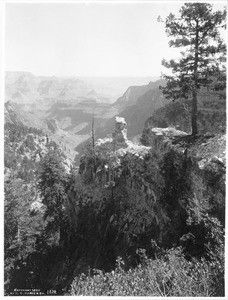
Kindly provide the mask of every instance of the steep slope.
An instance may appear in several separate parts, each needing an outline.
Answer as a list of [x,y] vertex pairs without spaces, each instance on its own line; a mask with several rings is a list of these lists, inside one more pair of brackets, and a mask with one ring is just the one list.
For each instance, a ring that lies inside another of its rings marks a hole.
[[[71,166],[70,161],[63,154],[58,145],[40,130],[26,126],[22,123],[20,117],[13,111],[13,107],[8,104],[6,108],[6,113],[4,131],[4,275],[5,293],[12,295],[21,295],[21,293],[15,292],[16,287],[23,286],[23,291],[27,290],[31,290],[34,285],[30,285],[30,280],[34,275],[36,267],[34,268],[35,261],[39,261],[40,266],[40,246],[47,237],[49,239],[48,235],[44,238],[43,234],[47,227],[47,221],[46,214],[47,208],[39,188],[41,175],[41,171],[48,158],[52,157],[54,162],[58,162],[62,173],[69,174]],[[49,176],[48,187],[50,190],[52,181]],[[52,163],[47,166],[52,169]],[[54,167],[50,173],[56,171]],[[33,257],[38,253],[37,259]],[[25,279],[28,275],[29,280]],[[32,267],[33,270],[28,270]],[[33,262],[31,265],[29,261]]]
[[129,77],[123,76],[125,77],[80,77],[78,78],[85,82],[90,86],[92,86],[95,91],[100,95],[103,95],[106,100],[104,99],[103,103],[104,102],[114,103],[119,97],[121,97],[126,90],[129,86],[137,86],[146,85],[149,81],[153,82],[159,79],[159,77]]
[[[48,136],[44,135],[42,131],[29,127],[23,125],[22,123],[20,124],[12,122],[5,122],[4,143],[4,148],[5,180],[13,176],[27,183],[31,189],[36,190],[36,183],[35,179],[41,158],[47,153],[49,149],[55,148],[57,145],[50,140]],[[66,170],[69,172],[71,163],[66,157],[64,161]],[[35,196],[34,202],[36,198]]]
[[31,107],[29,111],[25,111],[20,105],[12,102],[6,102],[5,105],[5,123],[12,123],[16,125],[22,125],[30,128],[34,128],[39,131],[42,131],[44,135],[47,135],[51,141],[57,143],[60,148],[69,160],[71,162],[73,161],[75,156],[78,153],[74,150],[75,146],[79,144],[89,137],[86,135],[76,135],[72,132],[68,132],[60,128],[58,121],[53,117],[50,116],[46,111],[40,110],[36,108],[32,111]]
[[[151,284],[163,276],[164,282],[168,282],[166,292],[171,285],[179,290],[174,293],[182,296],[185,291],[187,282],[192,282],[192,271],[196,266],[197,272],[196,281],[199,282],[199,274],[202,274],[204,281],[206,269],[214,290],[213,294],[223,294],[224,274],[224,240],[225,206],[225,163],[226,142],[225,135],[218,134],[213,137],[206,135],[194,137],[174,128],[153,128],[153,138],[149,147],[135,145],[127,140],[127,124],[123,118],[117,118],[114,134],[96,142],[93,148],[87,148],[81,160],[80,169],[80,174],[71,187],[71,192],[68,198],[72,221],[77,231],[78,240],[75,244],[79,246],[89,265],[95,266],[102,271],[86,275],[81,268],[71,287],[71,295],[120,295],[120,291],[126,295],[135,278],[132,274],[132,270],[139,262],[141,267],[149,256],[154,264],[157,260],[156,266],[148,268],[151,275],[145,290],[151,285],[150,295],[159,284]],[[190,276],[183,285],[183,289],[180,293],[180,288],[183,278],[183,274],[191,263]],[[139,271],[139,282],[145,281],[145,272]],[[105,226],[102,217],[96,217],[101,210],[106,221]],[[161,257],[165,257],[162,266],[165,275],[161,274]],[[123,284],[124,272],[130,269],[126,280]],[[90,241],[90,247],[80,241],[84,239]],[[137,256],[139,248],[144,250],[137,261]],[[176,275],[179,279],[179,283],[172,284]],[[114,281],[117,288],[109,290]],[[169,250],[173,251],[169,260],[167,256]],[[142,288],[141,284],[137,295],[141,295]],[[201,284],[199,291],[193,295],[202,293]],[[176,263],[176,259],[182,257],[181,262]],[[96,246],[99,239],[102,247]],[[209,268],[213,261],[213,269]],[[174,295],[173,289],[169,295]],[[170,263],[174,263],[172,269]],[[168,276],[169,281],[165,281]]]
[[5,103],[4,108],[4,123],[11,123],[18,124],[18,125],[23,123],[23,116],[20,112],[20,110],[17,104],[13,103],[9,101]]
[[158,80],[154,82],[149,82],[149,84],[140,86],[133,86],[129,87],[122,97],[121,97],[112,105],[117,106],[118,106],[122,109],[132,105],[136,104],[138,98],[145,94],[145,93],[149,91],[157,88],[160,86],[165,84],[165,81],[163,80]]

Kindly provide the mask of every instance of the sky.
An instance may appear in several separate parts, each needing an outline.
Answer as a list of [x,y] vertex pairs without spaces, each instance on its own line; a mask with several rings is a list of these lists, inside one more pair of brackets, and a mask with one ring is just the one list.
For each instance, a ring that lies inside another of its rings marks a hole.
[[[176,14],[181,6],[181,2],[162,2],[141,2],[115,3],[111,2],[81,3],[7,3],[5,10],[5,71],[26,71],[31,72],[35,75],[56,76],[100,76],[119,77],[123,76],[132,77],[160,76],[162,71],[161,60],[164,58],[168,59],[177,56],[177,50],[168,46],[168,39],[165,33],[164,24],[157,22],[159,14],[164,18],[171,12]],[[220,2],[215,8],[222,9],[227,2]]]

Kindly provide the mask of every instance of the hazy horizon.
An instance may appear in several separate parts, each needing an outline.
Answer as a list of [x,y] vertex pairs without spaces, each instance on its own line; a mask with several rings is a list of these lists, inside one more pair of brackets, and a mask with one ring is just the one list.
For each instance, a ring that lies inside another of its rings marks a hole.
[[[164,24],[157,22],[158,15],[164,19],[170,12],[177,14],[184,2],[165,2],[127,2],[119,3],[111,2],[101,3],[97,2],[81,3],[76,2],[66,3],[62,2],[52,3],[6,3],[5,8],[5,68],[9,71],[21,71],[30,72],[36,76],[91,77],[159,77],[163,70],[161,63],[162,58],[170,59],[178,55],[179,49],[169,48]],[[213,3],[215,9],[222,9],[227,2]]]
[[115,75],[116,76],[110,75],[105,76],[99,75],[93,75],[95,76],[89,75],[82,75],[82,76],[75,74],[64,74],[60,75],[50,74],[45,75],[41,74],[35,74],[35,73],[31,71],[19,70],[5,70],[5,73],[30,73],[35,76],[40,77],[49,77],[70,78],[74,77],[81,78],[119,78],[149,78],[147,79],[154,78],[158,78],[158,79],[162,76],[157,75],[156,77],[156,75],[150,76],[152,75],[135,76],[129,75],[119,75],[121,76]]
[[[6,62],[5,66],[8,71],[26,71],[38,76],[59,76],[98,77],[144,77],[159,76],[161,71],[157,68],[160,63],[155,54],[159,45],[153,46],[154,35],[161,26],[156,20],[163,5],[143,3],[72,3],[42,3],[38,4],[26,3],[10,3],[6,5],[5,50]],[[164,48],[164,44],[159,48]]]
[[[33,81],[33,75],[35,79],[42,80],[54,80],[58,81],[71,80],[75,80],[75,81],[79,80],[92,90],[93,90],[100,95],[106,96],[109,98],[108,102],[112,102],[116,101],[119,97],[123,95],[130,86],[138,86],[147,85],[151,82],[154,82],[161,78],[157,76],[150,76],[140,77],[128,76],[130,77],[124,76],[113,76],[115,77],[107,76],[102,77],[100,76],[89,76],[67,75],[66,76],[62,75],[58,76],[54,75],[37,75],[31,72],[25,71],[5,71],[6,85],[11,84],[14,82],[17,82],[18,78],[25,73],[30,75],[26,76],[28,77],[28,83]],[[31,81],[29,80],[31,76]]]

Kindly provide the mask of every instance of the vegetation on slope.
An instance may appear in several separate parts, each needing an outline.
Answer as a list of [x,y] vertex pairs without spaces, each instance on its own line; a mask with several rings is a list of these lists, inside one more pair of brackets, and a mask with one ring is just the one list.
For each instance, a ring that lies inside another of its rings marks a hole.
[[42,203],[42,195],[39,190],[38,185],[38,181],[39,175],[42,170],[42,164],[49,152],[60,160],[61,154],[57,150],[57,145],[49,140],[41,131],[34,128],[27,127],[13,119],[12,123],[6,122],[5,127],[5,176],[4,225],[4,248],[5,270],[5,293],[9,294],[16,288],[34,288],[34,283],[39,277],[39,282],[42,281],[42,274],[41,270],[42,264],[42,258],[47,252],[53,237],[49,235],[47,229],[49,225],[45,217],[45,202]]
[[99,270],[93,270],[93,275],[88,275],[82,274],[73,281],[71,288],[70,295],[105,296],[149,296],[156,297],[179,296],[184,297],[204,296],[206,297],[216,295],[218,290],[220,294],[223,288],[220,280],[224,280],[219,273],[215,270],[219,268],[218,261],[209,263],[204,259],[199,261],[194,259],[190,261],[185,259],[181,248],[174,248],[163,252],[165,252],[155,259],[149,259],[143,250],[137,252],[142,256],[141,262],[135,268],[131,268],[126,271],[124,269],[124,263],[119,257],[117,260],[117,267],[113,271],[105,273]]
[[[201,111],[205,111],[205,118],[199,118],[202,128],[202,132],[213,131],[220,134],[183,135],[178,137],[151,136],[151,125],[164,127],[175,121],[176,125],[186,127],[190,124],[188,102],[171,104],[161,109],[148,120],[143,142],[152,148],[139,146],[130,152],[127,146],[123,151],[113,151],[112,147],[105,146],[95,147],[94,142],[85,148],[80,163],[79,174],[75,166],[67,172],[64,162],[64,157],[56,144],[48,142],[48,137],[43,137],[42,132],[26,127],[20,122],[6,122],[5,129],[5,258],[5,295],[17,295],[18,289],[36,289],[41,295],[103,295],[134,296],[224,296],[224,237],[225,215],[225,136],[221,134],[225,118],[221,108],[225,110],[224,100],[213,99],[202,104]],[[162,106],[159,90],[153,90],[152,95],[149,91],[143,101],[136,103],[135,107],[149,107],[151,96],[158,107]],[[216,113],[209,117],[211,111],[216,109]],[[198,131],[193,128],[193,134]]]
[[[56,294],[89,295],[185,295],[201,295],[223,295],[223,268],[224,184],[221,171],[214,173],[204,179],[186,156],[171,149],[155,147],[143,158],[132,153],[126,153],[122,156],[118,156],[109,148],[94,149],[89,146],[85,149],[79,175],[73,168],[68,176],[63,167],[60,151],[55,147],[51,147],[36,164],[25,170],[34,172],[34,176],[20,176],[20,164],[6,166],[8,174],[5,179],[5,294],[11,294],[15,288],[36,288],[46,295],[51,288]],[[6,144],[19,150],[19,141],[23,139],[23,130],[28,134],[32,129],[16,127],[7,125]],[[39,195],[42,205],[37,208],[32,206],[35,195]],[[39,184],[33,190],[29,189],[36,180]],[[217,184],[215,189],[208,188],[212,181]],[[7,155],[17,155],[17,151],[11,152],[7,148]],[[120,265],[116,267],[116,261],[121,261]],[[25,154],[29,150],[26,145]],[[142,251],[145,255],[142,261]],[[157,269],[158,264],[163,267]]]
[[[71,196],[71,211],[78,212],[74,217],[78,230],[83,233],[79,244],[82,248],[81,253],[89,254],[90,262],[87,257],[83,261],[79,274],[72,283],[70,295],[134,295],[143,296],[147,295],[156,296],[203,296],[222,295],[224,291],[224,235],[223,231],[224,221],[224,184],[217,186],[215,195],[208,188],[210,182],[202,178],[195,165],[184,155],[175,151],[160,148],[153,150],[142,160],[129,154],[122,158],[115,168],[110,168],[110,172],[114,175],[115,181],[105,185],[110,189],[101,191],[96,189],[97,185],[101,183],[105,176],[96,178],[95,182],[90,175],[93,168],[93,156],[86,157],[87,167],[83,177],[84,181],[83,195],[91,188],[85,205],[78,186]],[[143,249],[147,257],[142,262],[139,249]],[[88,218],[86,224],[79,220],[86,214]],[[102,208],[98,198],[105,194],[105,198],[102,202]],[[81,215],[82,210],[86,209],[89,213]],[[121,267],[114,264],[120,260]],[[103,230],[99,238],[99,228]],[[100,218],[100,209],[104,218]],[[83,244],[83,240],[91,242]],[[100,161],[96,155],[96,162]],[[105,164],[109,163],[105,157]]]
[[224,142],[218,138],[210,136],[191,140],[187,137],[171,140],[169,148],[157,143],[153,144],[151,149],[139,155],[135,152],[125,152],[118,154],[109,147],[94,148],[90,144],[84,149],[78,174],[74,167],[68,175],[63,163],[64,159],[56,144],[52,143],[39,131],[26,127],[21,124],[6,123],[5,130],[5,295],[12,295],[17,288],[36,288],[43,294],[48,294],[52,290],[55,294],[88,295],[193,295],[202,296],[209,295],[220,296],[224,294],[224,209],[225,201],[224,166],[209,164],[207,169],[201,170],[197,167],[197,155],[206,160],[224,150]]

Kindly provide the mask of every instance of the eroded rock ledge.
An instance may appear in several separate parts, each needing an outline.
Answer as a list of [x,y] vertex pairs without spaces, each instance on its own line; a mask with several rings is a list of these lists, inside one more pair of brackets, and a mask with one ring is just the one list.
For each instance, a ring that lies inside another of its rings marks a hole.
[[[119,193],[123,190],[131,191],[137,194],[141,202],[148,203],[152,206],[151,215],[156,221],[157,226],[159,226],[161,234],[161,239],[163,239],[163,227],[168,226],[170,220],[168,211],[164,207],[160,205],[158,199],[162,198],[159,191],[163,188],[163,193],[171,187],[183,177],[183,182],[188,185],[188,191],[184,191],[183,183],[180,183],[179,190],[183,189],[183,193],[187,193],[187,197],[178,196],[179,198],[175,200],[179,208],[175,222],[179,224],[179,215],[188,206],[199,211],[204,209],[209,210],[208,206],[217,213],[215,215],[224,224],[225,190],[225,180],[226,166],[225,162],[226,144],[225,135],[217,135],[207,134],[194,137],[174,128],[155,128],[151,129],[150,147],[134,143],[127,139],[127,125],[124,119],[116,117],[115,132],[105,139],[100,139],[95,143],[94,156],[97,155],[95,161],[91,157],[91,153],[87,156],[82,157],[79,172],[86,183],[97,183],[97,187],[115,187],[115,193]],[[163,187],[164,181],[164,177],[169,182],[165,188]]]
[[203,171],[210,169],[210,172],[220,172],[225,178],[226,158],[226,138],[225,134],[216,134],[218,135],[210,134],[198,135],[197,137],[193,137],[184,132],[172,127],[164,128],[152,128],[150,134],[150,146],[145,146],[128,140],[127,135],[127,124],[124,118],[120,117],[115,117],[115,125],[114,132],[106,138],[97,140],[95,144],[95,150],[104,149],[108,149],[118,157],[121,157],[128,153],[143,159],[145,155],[149,153],[150,149],[158,149],[154,151],[160,151],[159,148],[165,150],[172,149],[179,153],[184,154],[191,159],[198,168]]
[[127,124],[124,118],[119,117],[115,117],[115,126],[114,133],[109,137],[102,139],[98,139],[95,144],[95,149],[98,149],[102,147],[109,147],[110,150],[115,152],[117,156],[119,155],[121,156],[126,154],[127,153],[131,153],[141,157],[148,153],[151,147],[149,147],[141,145],[134,143],[127,138]]
[[191,136],[184,132],[171,127],[167,128],[152,128],[150,133],[150,137],[151,147],[164,147],[171,148],[175,150],[180,153],[186,153],[186,156],[192,159],[196,163],[200,170],[208,169],[208,166],[216,172],[223,169],[225,173],[226,163],[226,134],[209,134],[199,135],[195,137]]

